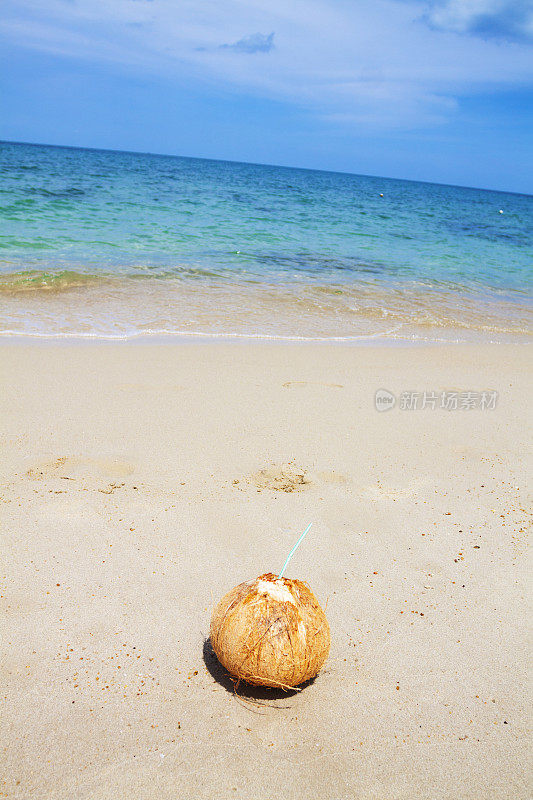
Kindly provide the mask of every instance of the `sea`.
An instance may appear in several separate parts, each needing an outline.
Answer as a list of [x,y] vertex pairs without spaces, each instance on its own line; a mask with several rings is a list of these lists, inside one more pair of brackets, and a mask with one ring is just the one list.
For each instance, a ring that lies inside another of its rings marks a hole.
[[528,342],[532,337],[533,197],[528,195],[335,172],[140,153],[109,151],[0,142],[0,336],[117,339],[148,337],[214,337],[230,339],[373,342]]

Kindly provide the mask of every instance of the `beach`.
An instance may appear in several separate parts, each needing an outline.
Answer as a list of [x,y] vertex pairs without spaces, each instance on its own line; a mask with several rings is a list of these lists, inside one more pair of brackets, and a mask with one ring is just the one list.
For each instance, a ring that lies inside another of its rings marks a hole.
[[[532,463],[525,436],[531,392],[531,345],[377,346],[212,341],[55,342],[9,339],[0,345],[1,398],[2,602],[1,797],[62,799],[201,798],[365,800],[525,800],[528,796],[526,739],[531,699],[527,681],[527,475]],[[332,638],[331,656],[317,679],[300,692],[279,693],[234,686],[217,664],[207,641],[212,606],[235,584],[281,567],[290,548],[310,521],[314,525],[292,561],[287,576],[307,581],[328,615]],[[395,407],[379,412],[374,404],[378,389],[394,395]]]

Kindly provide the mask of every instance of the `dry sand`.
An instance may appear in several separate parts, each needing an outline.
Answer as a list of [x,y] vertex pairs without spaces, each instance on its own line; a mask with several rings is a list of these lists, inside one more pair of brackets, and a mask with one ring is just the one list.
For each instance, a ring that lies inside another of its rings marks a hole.
[[[1,797],[22,798],[271,800],[308,799],[444,800],[527,799],[526,496],[530,348],[522,346],[358,348],[338,345],[184,344],[37,345],[12,342],[1,347],[2,594]],[[233,690],[204,643],[213,603],[237,582],[280,567],[296,538],[310,520],[315,523],[287,573],[308,582],[328,612],[333,646],[325,670],[301,693],[271,695],[268,690]],[[374,410],[374,391],[497,389],[500,395],[496,410]]]

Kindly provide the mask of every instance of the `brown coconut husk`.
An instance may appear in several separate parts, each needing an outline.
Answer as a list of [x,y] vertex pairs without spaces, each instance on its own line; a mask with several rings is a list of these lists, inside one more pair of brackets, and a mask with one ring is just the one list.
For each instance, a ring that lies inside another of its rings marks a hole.
[[326,617],[311,589],[302,581],[278,577],[270,572],[250,581],[242,583],[232,589],[222,598],[213,611],[210,633],[212,647],[220,662],[234,678],[256,685],[290,689],[315,677],[327,658],[330,646],[330,631]]

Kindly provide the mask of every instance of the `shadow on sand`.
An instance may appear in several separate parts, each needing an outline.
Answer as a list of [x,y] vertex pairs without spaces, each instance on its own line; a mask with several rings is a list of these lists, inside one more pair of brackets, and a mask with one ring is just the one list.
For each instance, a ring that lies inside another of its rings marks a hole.
[[[314,678],[300,685],[298,689],[286,690],[269,687],[251,685],[243,681],[239,682],[232,678],[224,667],[219,662],[214,652],[209,637],[203,643],[203,659],[207,669],[213,679],[227,691],[243,700],[248,700],[259,705],[271,705],[272,701],[285,700],[292,697],[314,682]],[[291,707],[275,705],[278,708]]]

